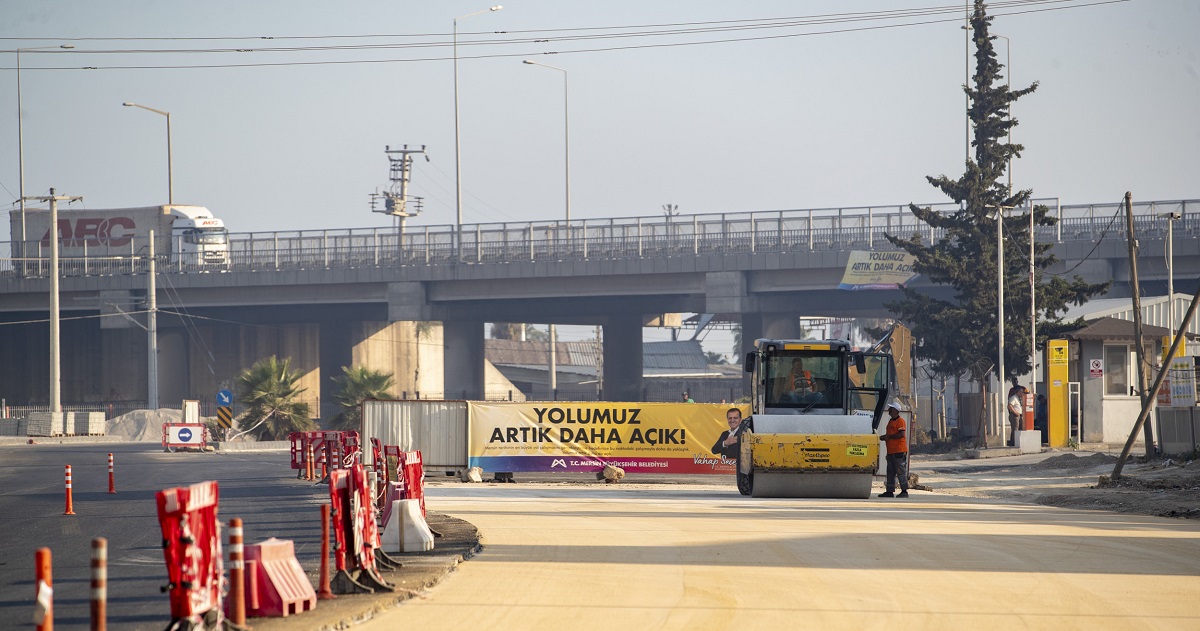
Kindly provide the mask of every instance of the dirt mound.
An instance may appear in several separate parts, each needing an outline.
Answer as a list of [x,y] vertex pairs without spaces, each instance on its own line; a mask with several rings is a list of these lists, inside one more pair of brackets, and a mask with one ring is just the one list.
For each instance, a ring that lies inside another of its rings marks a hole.
[[107,435],[124,437],[128,441],[160,442],[162,438],[162,424],[167,423],[176,423],[181,422],[182,414],[180,410],[166,409],[157,410],[136,410],[108,421]]
[[1079,456],[1067,453],[1045,459],[1029,467],[1038,470],[1082,470],[1102,466],[1114,465],[1117,460],[1116,456],[1100,453],[1093,453],[1087,456]]

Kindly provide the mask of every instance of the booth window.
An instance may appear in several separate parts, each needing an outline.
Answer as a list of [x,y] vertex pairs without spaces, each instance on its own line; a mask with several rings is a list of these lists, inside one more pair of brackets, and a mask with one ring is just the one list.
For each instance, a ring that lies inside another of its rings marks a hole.
[[1132,394],[1131,388],[1132,382],[1130,378],[1132,365],[1130,348],[1125,345],[1105,345],[1103,349],[1104,373],[1104,391],[1106,396],[1128,396]]

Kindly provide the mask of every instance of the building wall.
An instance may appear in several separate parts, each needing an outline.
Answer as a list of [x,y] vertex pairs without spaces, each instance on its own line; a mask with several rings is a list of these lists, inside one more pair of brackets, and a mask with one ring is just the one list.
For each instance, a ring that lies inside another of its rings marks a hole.
[[[1103,367],[1105,341],[1085,340],[1080,342],[1080,355],[1075,372],[1081,384],[1081,401],[1083,425],[1082,443],[1097,443],[1122,444],[1127,441],[1141,409],[1140,397],[1124,395],[1105,395],[1104,377],[1091,377],[1090,361],[1094,359],[1100,360]],[[1134,444],[1144,444],[1144,432],[1140,432]],[[1120,341],[1111,341],[1107,344],[1128,344]],[[1135,372],[1129,376],[1135,383],[1137,377]]]

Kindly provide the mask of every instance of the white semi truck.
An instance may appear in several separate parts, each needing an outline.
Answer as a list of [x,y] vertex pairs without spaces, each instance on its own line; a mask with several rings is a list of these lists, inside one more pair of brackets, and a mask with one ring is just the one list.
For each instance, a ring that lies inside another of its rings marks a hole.
[[[223,222],[204,207],[188,205],[164,205],[146,207],[111,209],[76,209],[60,206],[58,213],[59,256],[66,258],[86,258],[142,256],[147,253],[149,232],[154,230],[156,255],[169,257],[170,262],[186,268],[211,268],[226,267],[229,263],[229,237]],[[11,249],[13,258],[38,258],[47,256],[51,237],[49,209],[27,207],[24,212],[24,231],[21,210],[10,210]]]

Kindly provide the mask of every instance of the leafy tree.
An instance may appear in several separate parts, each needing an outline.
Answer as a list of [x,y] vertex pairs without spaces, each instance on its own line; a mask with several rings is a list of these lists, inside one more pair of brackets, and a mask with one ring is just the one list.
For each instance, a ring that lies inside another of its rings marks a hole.
[[307,390],[297,386],[301,373],[290,368],[290,357],[280,361],[275,355],[260,360],[240,375],[237,380],[238,397],[245,410],[240,423],[250,427],[245,432],[260,440],[284,440],[292,431],[309,431],[317,428],[311,417],[309,404],[300,400],[300,395]]
[[[974,158],[966,161],[964,174],[955,180],[946,176],[926,177],[930,184],[961,205],[958,211],[944,214],[910,204],[910,211],[922,221],[945,232],[936,243],[924,244],[919,234],[887,236],[890,242],[916,257],[914,269],[934,283],[954,287],[954,301],[941,300],[904,288],[904,299],[886,305],[911,327],[920,344],[916,352],[942,374],[958,374],[971,368],[974,378],[981,378],[988,370],[978,368],[997,361],[997,241],[995,211],[999,208],[1021,208],[1031,200],[1032,190],[1013,191],[1001,181],[1011,159],[1020,156],[1023,145],[1007,143],[1006,137],[1017,122],[1011,117],[1010,104],[1036,90],[1038,83],[1014,91],[998,80],[1002,66],[997,62],[984,1],[976,0],[971,20],[977,68],[971,86],[963,86],[970,100],[968,112],[974,132]],[[1029,216],[1028,212],[1016,215],[1007,212],[1002,222],[1005,242],[1005,316],[1006,338],[1004,379],[1030,371]],[[1080,304],[1107,290],[1108,284],[1089,284],[1077,275],[1069,280],[1045,272],[1057,260],[1049,253],[1052,243],[1035,244],[1035,270],[1039,341],[1055,335],[1078,323],[1062,324],[1061,317],[1071,303]],[[1057,222],[1045,206],[1032,208],[1034,222],[1040,226],[1052,226]]]
[[[491,339],[520,340],[521,324],[517,323],[493,323],[491,329]],[[549,337],[547,332],[531,326],[526,326],[526,341],[548,342]]]
[[329,423],[333,429],[357,429],[361,419],[360,406],[363,401],[369,399],[392,399],[394,395],[391,390],[396,385],[393,374],[361,367],[350,368],[342,366],[343,375],[332,378],[340,387],[340,391],[335,397],[343,410]]
[[725,356],[719,353],[710,351],[706,351],[705,353],[706,363],[713,365],[723,365],[729,363]]

